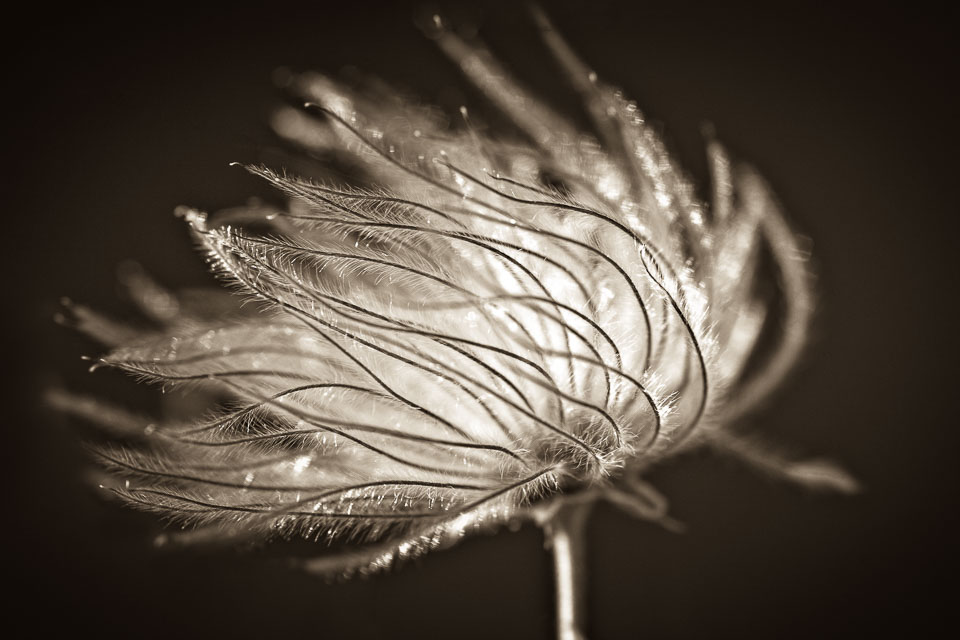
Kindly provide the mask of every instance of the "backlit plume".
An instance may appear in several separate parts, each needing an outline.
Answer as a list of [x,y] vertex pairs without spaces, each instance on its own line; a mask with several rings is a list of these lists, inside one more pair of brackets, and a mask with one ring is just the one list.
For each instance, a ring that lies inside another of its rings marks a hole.
[[219,539],[302,536],[341,545],[314,562],[319,571],[367,571],[459,539],[476,529],[538,516],[565,500],[607,499],[640,516],[672,526],[662,498],[640,479],[651,465],[685,448],[709,443],[779,475],[811,485],[852,491],[853,480],[827,462],[792,462],[726,428],[776,387],[799,355],[812,309],[810,283],[797,242],[763,180],[748,167],[733,164],[717,141],[709,140],[710,204],[704,204],[637,107],[586,69],[540,15],[543,37],[592,119],[592,131],[582,131],[524,90],[485,50],[438,26],[431,36],[517,129],[493,138],[463,112],[450,124],[434,110],[405,103],[374,82],[357,90],[313,73],[290,77],[285,88],[304,105],[279,110],[272,121],[277,134],[338,171],[305,177],[250,164],[245,170],[273,184],[288,200],[283,208],[260,204],[211,214],[185,208],[178,210],[215,271],[239,296],[166,292],[133,266],[123,272],[133,297],[158,328],[146,331],[122,326],[81,306],[68,306],[71,321],[110,348],[95,366],[113,367],[169,388],[186,386],[209,407],[192,421],[150,419],[64,392],[51,394],[56,405],[104,424],[113,438],[93,450],[106,471],[102,483],[126,502],[188,526],[188,538]]

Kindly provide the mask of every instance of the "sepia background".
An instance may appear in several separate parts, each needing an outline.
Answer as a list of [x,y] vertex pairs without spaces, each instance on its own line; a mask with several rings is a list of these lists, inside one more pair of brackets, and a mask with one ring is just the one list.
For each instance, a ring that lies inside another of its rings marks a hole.
[[[841,460],[866,489],[855,498],[806,494],[706,452],[676,459],[651,476],[689,531],[675,535],[600,506],[590,526],[589,638],[677,637],[802,638],[931,631],[957,602],[956,236],[956,69],[951,20],[915,3],[891,9],[768,7],[571,1],[544,4],[562,31],[601,77],[620,87],[664,128],[668,143],[701,186],[707,185],[701,125],[709,121],[735,154],[760,168],[812,246],[822,294],[813,343],[790,384],[751,423],[801,452]],[[180,203],[213,210],[267,194],[262,184],[227,163],[279,158],[266,119],[282,98],[271,79],[277,67],[341,74],[347,66],[376,74],[421,99],[453,111],[462,103],[495,124],[497,116],[414,24],[434,4],[360,2],[345,6],[281,4],[214,10],[171,6],[153,13],[93,9],[66,15],[35,9],[5,25],[6,116],[7,266],[4,282],[7,494],[4,571],[10,622],[34,634],[94,631],[103,637],[546,638],[552,635],[551,579],[539,531],[534,528],[477,538],[372,579],[330,585],[288,567],[287,556],[305,553],[304,545],[276,545],[260,551],[156,549],[150,543],[161,527],[153,518],[121,508],[87,485],[82,427],[42,407],[42,391],[56,386],[113,396],[134,407],[153,408],[158,392],[109,373],[88,374],[80,356],[97,354],[97,346],[52,322],[62,295],[122,316],[131,310],[117,293],[116,267],[132,257],[171,287],[215,284],[172,209]],[[464,28],[476,27],[498,55],[541,94],[575,114],[576,101],[542,47],[524,10],[510,2],[443,4],[442,12]]]

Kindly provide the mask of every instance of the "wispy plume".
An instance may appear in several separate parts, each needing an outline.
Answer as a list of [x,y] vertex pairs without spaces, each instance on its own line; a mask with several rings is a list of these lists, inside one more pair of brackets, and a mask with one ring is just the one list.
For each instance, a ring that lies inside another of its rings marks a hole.
[[160,328],[146,331],[123,326],[84,307],[68,305],[69,321],[110,347],[94,366],[112,367],[166,387],[189,387],[210,403],[206,414],[189,421],[140,417],[100,401],[57,392],[53,403],[108,427],[112,443],[93,447],[109,489],[129,504],[198,530],[193,536],[221,539],[290,536],[352,543],[344,554],[321,556],[312,567],[323,572],[369,571],[458,540],[467,533],[519,518],[546,523],[565,505],[603,499],[672,528],[665,500],[641,479],[652,465],[684,449],[709,444],[781,477],[819,488],[855,491],[853,479],[827,461],[796,461],[728,428],[780,384],[802,350],[813,309],[812,289],[802,250],[765,182],[748,166],[734,163],[716,139],[706,144],[712,183],[709,206],[702,201],[637,106],[586,68],[538,11],[533,13],[547,45],[585,105],[594,129],[585,133],[525,90],[482,46],[464,40],[438,22],[430,35],[523,134],[514,140],[481,134],[464,108],[459,123],[449,127],[436,111],[403,102],[375,83],[359,91],[313,72],[291,77],[287,89],[305,105],[276,112],[273,128],[305,153],[351,169],[352,181],[292,175],[256,164],[243,167],[286,194],[286,207],[252,206],[210,214],[188,208],[178,210],[213,269],[237,295],[174,294],[133,266],[123,278],[142,311]]

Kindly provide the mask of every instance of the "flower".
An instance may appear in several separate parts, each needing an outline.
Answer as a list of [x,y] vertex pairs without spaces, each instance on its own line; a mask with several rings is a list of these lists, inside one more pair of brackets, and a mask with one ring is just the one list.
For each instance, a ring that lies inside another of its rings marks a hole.
[[[289,196],[286,208],[253,205],[212,215],[188,208],[178,209],[216,272],[243,295],[262,304],[254,311],[211,297],[194,300],[164,291],[138,271],[127,272],[132,293],[161,329],[143,332],[120,326],[84,307],[70,307],[75,324],[112,347],[98,362],[168,386],[191,385],[217,409],[190,422],[145,420],[99,403],[56,394],[56,403],[113,427],[123,437],[93,450],[110,477],[104,484],[124,501],[219,537],[301,536],[354,542],[354,551],[319,560],[318,570],[366,570],[454,542],[470,531],[523,517],[538,517],[563,501],[604,498],[669,525],[664,501],[640,479],[650,466],[683,449],[709,442],[797,481],[852,490],[852,480],[827,463],[772,461],[768,450],[733,436],[727,427],[777,387],[801,350],[813,308],[810,282],[798,243],[763,180],[747,166],[734,166],[717,141],[707,146],[713,179],[712,207],[704,206],[637,107],[590,73],[539,15],[546,41],[582,96],[598,136],[582,132],[522,89],[486,52],[440,27],[434,34],[439,45],[517,126],[525,142],[486,137],[463,114],[463,126],[449,128],[435,112],[399,101],[376,87],[356,92],[327,77],[308,73],[291,79],[288,88],[307,104],[276,113],[275,130],[307,152],[347,168],[348,181],[289,176],[262,166],[245,166]],[[777,297],[762,293],[770,282],[779,285]]]

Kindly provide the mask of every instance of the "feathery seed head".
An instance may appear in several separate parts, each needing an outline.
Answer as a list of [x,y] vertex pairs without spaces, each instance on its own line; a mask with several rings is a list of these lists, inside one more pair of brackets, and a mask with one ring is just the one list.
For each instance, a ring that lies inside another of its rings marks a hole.
[[[703,205],[637,107],[586,69],[540,15],[546,43],[564,66],[594,121],[596,136],[581,131],[523,90],[485,51],[440,28],[434,35],[440,46],[523,132],[526,142],[491,140],[469,125],[451,129],[431,110],[405,104],[379,88],[357,93],[322,75],[302,74],[289,83],[306,107],[281,109],[272,120],[277,133],[309,153],[352,168],[352,185],[291,176],[260,166],[245,166],[290,197],[283,210],[256,205],[208,216],[192,209],[179,210],[215,271],[235,288],[263,304],[256,312],[210,297],[199,302],[165,292],[136,269],[126,276],[143,309],[164,327],[156,332],[135,334],[85,309],[74,307],[75,322],[113,348],[99,362],[166,385],[191,385],[222,407],[191,424],[146,422],[123,412],[61,396],[59,404],[119,429],[134,429],[140,441],[97,448],[96,455],[118,482],[111,488],[127,502],[223,537],[282,534],[365,543],[354,553],[318,561],[318,569],[378,568],[405,556],[450,543],[479,526],[533,514],[556,497],[596,494],[648,517],[664,519],[663,504],[638,478],[645,468],[679,449],[709,440],[724,442],[723,428],[776,386],[798,354],[811,312],[809,282],[795,241],[765,183],[748,167],[735,166],[715,140],[707,146],[713,182],[712,205]],[[781,291],[770,301],[757,293],[764,251]],[[778,331],[767,358],[753,366],[761,335]],[[841,485],[843,473],[824,466],[820,470]]]

